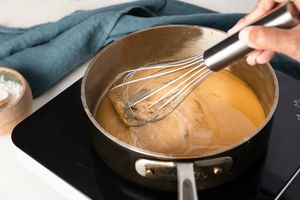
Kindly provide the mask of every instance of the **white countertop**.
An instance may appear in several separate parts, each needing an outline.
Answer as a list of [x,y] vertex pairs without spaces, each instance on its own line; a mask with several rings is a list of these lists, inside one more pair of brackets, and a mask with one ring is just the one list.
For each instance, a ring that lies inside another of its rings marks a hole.
[[[32,172],[23,167],[18,161],[16,157],[13,144],[10,138],[10,134],[0,137],[0,200],[62,200],[66,198],[52,188],[38,177],[32,174]],[[0,1],[0,25],[27,27],[35,24],[49,21],[53,21],[80,8],[90,9],[105,6],[122,2],[126,2],[126,0],[105,0],[101,1],[97,0],[20,0],[11,0],[9,1]],[[256,3],[256,0],[246,0],[242,1],[238,0],[224,0],[220,1],[198,0],[184,0],[184,1],[221,12],[248,12],[253,8]],[[33,102],[33,112],[38,109],[83,76],[83,74],[89,62],[87,62],[79,67],[66,77]],[[37,16],[45,15],[36,20],[37,13],[41,13]],[[45,8],[45,4],[47,4],[47,11],[43,10]]]

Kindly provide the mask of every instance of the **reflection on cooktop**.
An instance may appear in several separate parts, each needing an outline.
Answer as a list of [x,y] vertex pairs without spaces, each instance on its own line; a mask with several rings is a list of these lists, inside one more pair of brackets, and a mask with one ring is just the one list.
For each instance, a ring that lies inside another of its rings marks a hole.
[[[112,171],[101,161],[93,150],[88,140],[87,134],[88,130],[87,125],[87,119],[82,107],[80,96],[80,81],[78,81],[39,110],[25,120],[13,131],[12,140],[16,146],[58,176],[92,199],[121,199],[140,200],[145,199],[149,200],[156,199],[177,199],[177,193],[152,190],[129,182]],[[278,75],[280,86],[280,96],[278,108],[275,115],[268,151],[260,161],[246,173],[237,179],[220,187],[204,191],[197,192],[199,199],[241,199],[248,200],[252,199],[261,200],[274,199],[292,176],[300,165],[300,157],[294,152],[300,152],[300,136],[299,132],[300,128],[300,121],[297,117],[300,113],[300,109],[295,105],[295,101],[300,100],[300,83],[281,74]],[[288,197],[283,199],[300,199],[299,192],[289,192]],[[294,183],[299,187],[299,181]],[[298,196],[293,197],[294,193]]]

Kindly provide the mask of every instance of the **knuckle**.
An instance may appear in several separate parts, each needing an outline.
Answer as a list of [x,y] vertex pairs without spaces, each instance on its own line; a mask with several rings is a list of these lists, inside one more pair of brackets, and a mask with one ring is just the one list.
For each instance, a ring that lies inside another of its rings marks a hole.
[[264,29],[263,29],[260,27],[257,27],[249,29],[249,39],[251,42],[253,44],[257,46],[261,46],[265,40],[265,34]]

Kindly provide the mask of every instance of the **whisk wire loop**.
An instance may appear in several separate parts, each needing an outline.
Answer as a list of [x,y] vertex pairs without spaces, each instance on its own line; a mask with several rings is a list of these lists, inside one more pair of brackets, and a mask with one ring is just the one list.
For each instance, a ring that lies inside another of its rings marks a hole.
[[202,53],[182,60],[161,63],[157,65],[154,64],[131,70],[128,70],[119,74],[114,80],[109,90],[111,100],[122,105],[124,121],[130,126],[141,126],[145,124],[163,119],[176,109],[180,104],[197,86],[208,75],[212,72],[204,63]]

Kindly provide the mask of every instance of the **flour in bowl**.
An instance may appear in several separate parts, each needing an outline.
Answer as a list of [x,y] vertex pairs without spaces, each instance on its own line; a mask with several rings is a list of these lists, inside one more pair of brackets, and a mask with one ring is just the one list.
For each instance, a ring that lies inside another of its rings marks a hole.
[[7,106],[14,103],[20,96],[22,91],[22,85],[16,82],[9,80],[5,80],[4,75],[0,75],[0,111],[6,107]]

